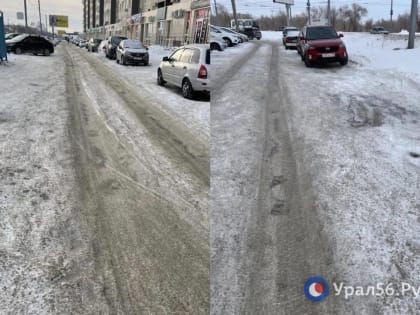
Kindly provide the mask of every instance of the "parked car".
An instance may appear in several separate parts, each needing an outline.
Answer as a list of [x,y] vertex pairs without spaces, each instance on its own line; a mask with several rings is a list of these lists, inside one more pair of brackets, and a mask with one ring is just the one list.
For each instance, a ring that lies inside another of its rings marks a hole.
[[129,39],[127,37],[121,36],[112,36],[108,38],[108,42],[105,46],[105,54],[107,58],[111,59],[115,59],[116,57],[116,49],[119,43],[123,40]]
[[298,39],[300,32],[296,30],[289,30],[286,35],[287,36],[283,37],[283,44],[287,50],[292,48],[296,49],[297,45]]
[[311,67],[314,63],[324,63],[339,62],[342,66],[348,64],[348,56],[345,44],[341,39],[343,36],[342,34],[338,35],[335,29],[330,26],[304,26],[301,32],[298,41],[297,49],[302,59],[307,67]]
[[28,53],[32,53],[36,55],[41,54],[48,56],[54,52],[54,46],[51,42],[44,38],[40,36],[31,35],[23,34],[6,41],[7,51],[9,52],[13,52],[17,54]]
[[247,35],[250,41],[251,40],[255,38],[258,40],[260,40],[262,37],[261,31],[258,28],[254,27],[252,28],[245,28],[239,31],[243,34]]
[[283,27],[282,34],[283,32],[283,40],[286,36],[288,31],[298,31],[300,30],[296,27],[292,26],[286,26],[288,27]]
[[225,31],[234,35],[238,36],[240,40],[241,43],[249,40],[248,36],[244,34],[237,32],[236,31],[226,27],[218,27],[220,30]]
[[5,34],[5,40],[8,40],[13,38],[19,35],[22,35],[19,33],[9,33]]
[[370,31],[371,34],[389,34],[389,31],[382,27],[376,26],[378,27],[373,27]]
[[224,40],[226,40],[228,47],[231,47],[238,44],[240,41],[239,36],[237,36],[231,33],[229,33],[218,28],[212,25],[210,27],[211,34],[209,35],[211,36],[215,35],[213,34],[221,35]]
[[210,90],[208,71],[208,67],[210,64],[210,48],[208,44],[190,44],[176,50],[168,57],[163,57],[162,61],[159,66],[157,72],[157,83],[162,86],[167,83],[174,85],[182,89],[182,95],[186,98],[192,99],[195,92],[200,91],[209,94]]
[[82,48],[86,48],[88,43],[88,41],[83,39],[78,42],[78,47]]
[[99,39],[91,38],[88,43],[87,46],[88,51],[91,52],[97,52],[99,46],[102,41],[102,39]]
[[124,65],[128,64],[132,64],[139,65],[139,64],[148,65],[149,59],[148,48],[143,45],[139,40],[132,40],[126,39],[128,40],[122,40],[118,45],[116,51],[116,59],[117,63]]
[[210,38],[210,49],[213,50],[223,51],[228,45],[226,41],[223,37],[223,36],[218,33],[212,32],[211,31]]

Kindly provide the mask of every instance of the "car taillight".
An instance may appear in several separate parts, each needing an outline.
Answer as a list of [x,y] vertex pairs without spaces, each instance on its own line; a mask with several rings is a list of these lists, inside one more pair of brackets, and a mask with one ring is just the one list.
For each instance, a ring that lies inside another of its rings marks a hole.
[[203,79],[207,79],[207,70],[205,66],[203,65],[201,65],[198,73],[198,78]]

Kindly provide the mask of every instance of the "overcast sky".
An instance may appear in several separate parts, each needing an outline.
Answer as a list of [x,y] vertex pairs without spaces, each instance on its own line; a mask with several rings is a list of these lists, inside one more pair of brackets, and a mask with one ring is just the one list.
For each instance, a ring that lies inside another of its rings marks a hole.
[[[353,3],[357,3],[368,9],[368,18],[371,18],[375,20],[382,19],[390,19],[391,0],[330,0],[331,6],[339,7],[345,5],[350,5]],[[263,15],[270,15],[275,14],[281,10],[285,11],[285,5],[273,2],[272,0],[236,0],[237,12],[242,13],[249,13],[256,17]],[[393,18],[396,19],[399,14],[403,14],[411,11],[411,1],[407,0],[393,0]],[[307,13],[306,8],[307,0],[294,0],[294,4],[292,7],[292,15],[303,12]],[[211,1],[212,6],[214,6],[214,1],[218,4],[222,4],[231,11],[231,0],[212,0]],[[326,0],[310,0],[311,7],[326,6],[327,2]]]
[[[69,19],[69,28],[65,30],[71,32],[74,31],[82,31],[83,27],[83,11],[82,0],[40,0],[42,23],[45,24],[45,15],[66,15]],[[25,20],[16,20],[16,12],[24,12],[24,0],[0,0],[0,11],[3,11],[5,23],[18,24],[25,25]],[[39,22],[38,0],[27,0],[28,22],[28,26],[32,23],[38,24]]]

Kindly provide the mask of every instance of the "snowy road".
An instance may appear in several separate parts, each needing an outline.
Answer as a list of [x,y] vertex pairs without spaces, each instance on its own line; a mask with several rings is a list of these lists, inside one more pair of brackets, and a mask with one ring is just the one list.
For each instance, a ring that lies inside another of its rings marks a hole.
[[[164,105],[151,93],[128,82],[97,58],[66,44],[59,47],[54,57],[33,60],[33,56],[24,56],[11,60],[8,71],[8,81],[2,80],[2,86],[6,87],[1,108],[2,136],[2,222],[0,267],[4,289],[0,294],[0,303],[7,312],[31,314],[158,314],[179,313],[208,314],[209,275],[208,220],[209,154],[205,137],[197,137],[178,116],[171,116],[169,111],[160,110]],[[14,92],[19,83],[27,90],[18,103]]]
[[419,162],[415,157],[420,150],[418,131],[420,112],[418,83],[398,71],[369,69],[353,62],[345,67],[332,65],[307,69],[295,52],[284,50],[279,41],[250,42],[240,49],[235,48],[230,52],[236,56],[226,63],[226,53],[214,53],[213,68],[225,79],[212,95],[211,198],[211,278],[212,314],[355,314],[414,313],[419,306],[414,296],[354,297],[347,300],[342,296],[330,296],[323,303],[315,304],[305,299],[302,285],[310,276],[319,275],[331,282],[364,287],[380,283],[399,285],[404,281],[420,286],[419,238],[420,204],[418,193],[420,189]]

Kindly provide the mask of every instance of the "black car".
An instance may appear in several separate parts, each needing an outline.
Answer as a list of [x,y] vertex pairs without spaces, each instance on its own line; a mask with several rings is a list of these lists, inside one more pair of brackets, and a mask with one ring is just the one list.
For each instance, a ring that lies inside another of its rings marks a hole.
[[107,58],[112,59],[116,59],[116,49],[119,44],[122,40],[128,39],[127,37],[119,36],[112,36],[108,38],[108,42],[105,47],[105,54]]
[[32,53],[36,55],[40,54],[48,56],[54,52],[54,47],[53,43],[42,37],[34,35],[24,34],[17,36],[12,39],[6,41],[7,51],[9,52],[13,52],[17,54],[28,53]]
[[262,36],[261,33],[261,32],[258,28],[254,27],[252,28],[243,28],[245,29],[238,31],[248,36],[248,38],[252,40],[252,39],[257,38],[255,39],[260,40]]
[[86,47],[87,48],[89,52],[97,52],[99,46],[102,41],[102,39],[97,39],[91,38],[88,43]]

